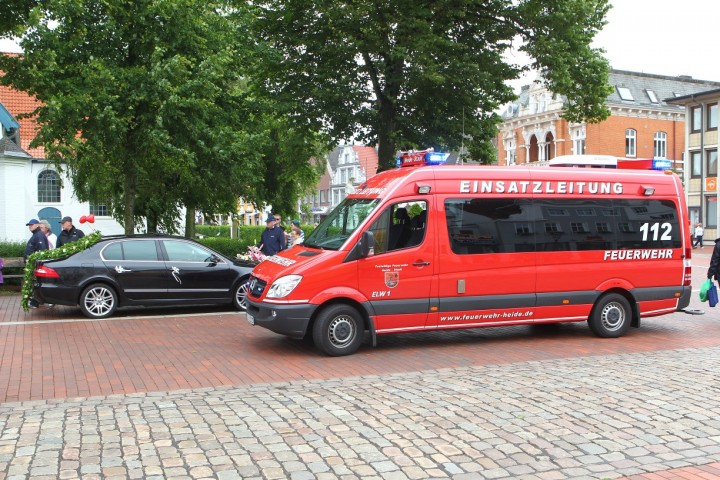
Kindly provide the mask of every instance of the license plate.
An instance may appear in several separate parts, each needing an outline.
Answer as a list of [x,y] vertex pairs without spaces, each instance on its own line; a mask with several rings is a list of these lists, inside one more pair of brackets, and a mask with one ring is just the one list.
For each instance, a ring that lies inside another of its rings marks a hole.
[[253,316],[249,314],[246,314],[246,316],[247,320],[250,325],[255,325],[255,320]]

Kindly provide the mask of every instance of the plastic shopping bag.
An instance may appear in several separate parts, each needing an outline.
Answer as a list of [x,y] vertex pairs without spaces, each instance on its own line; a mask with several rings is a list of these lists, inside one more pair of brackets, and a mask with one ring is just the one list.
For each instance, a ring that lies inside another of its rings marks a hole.
[[713,282],[710,288],[709,288],[707,293],[709,305],[710,307],[714,307],[717,305],[718,301],[718,294],[716,286]]
[[700,298],[702,302],[708,301],[708,291],[710,287],[714,286],[712,281],[709,277],[701,286],[699,294]]

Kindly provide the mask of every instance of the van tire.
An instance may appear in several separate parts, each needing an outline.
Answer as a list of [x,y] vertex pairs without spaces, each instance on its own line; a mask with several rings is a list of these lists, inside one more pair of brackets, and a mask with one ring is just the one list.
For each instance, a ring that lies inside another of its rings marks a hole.
[[629,302],[623,295],[612,293],[603,296],[598,300],[594,307],[588,320],[588,324],[593,333],[598,336],[604,338],[615,338],[620,337],[626,333],[631,325],[632,317],[632,310]]
[[313,327],[313,340],[316,348],[330,356],[341,356],[353,354],[357,351],[362,342],[364,334],[364,328],[361,314],[354,308],[347,305],[337,304],[325,308],[318,314]]

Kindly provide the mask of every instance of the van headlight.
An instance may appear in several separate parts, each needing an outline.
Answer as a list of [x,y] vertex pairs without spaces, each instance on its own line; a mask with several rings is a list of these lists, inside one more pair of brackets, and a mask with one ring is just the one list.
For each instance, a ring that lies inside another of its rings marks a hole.
[[276,280],[271,286],[265,298],[283,298],[290,294],[302,280],[302,276],[298,275],[287,275]]

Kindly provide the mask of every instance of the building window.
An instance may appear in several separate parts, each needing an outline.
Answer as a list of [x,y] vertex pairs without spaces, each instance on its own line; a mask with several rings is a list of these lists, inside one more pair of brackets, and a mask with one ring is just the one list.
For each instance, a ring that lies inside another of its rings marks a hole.
[[656,94],[653,90],[646,90],[646,93],[648,97],[652,103],[659,103],[659,101]]
[[654,136],[654,158],[665,159],[667,156],[667,134],[664,132],[656,132]]
[[97,217],[108,217],[109,215],[108,209],[107,205],[103,204],[96,204],[90,203],[89,208],[89,213]]
[[618,92],[618,94],[622,100],[627,101],[634,101],[634,98],[629,88],[625,87],[616,87]]
[[578,129],[573,132],[573,152],[580,155],[585,154],[585,133],[584,129]]
[[694,152],[690,152],[690,156],[691,178],[700,178],[702,175],[702,165],[701,152],[696,151]]
[[715,104],[711,104],[707,106],[707,126],[708,124],[707,130],[718,130],[718,105],[716,102]]
[[633,129],[626,129],[626,148],[625,155],[628,157],[636,157],[636,131]]
[[707,150],[706,152],[707,164],[707,168],[706,172],[708,177],[717,177],[718,172],[717,157],[718,159],[717,152],[717,148],[712,150]]
[[700,132],[702,127],[702,111],[701,107],[697,106],[698,107],[692,107],[690,111],[691,113],[691,132]]
[[705,223],[705,227],[710,228],[717,228],[717,196],[707,196],[706,199]]
[[43,170],[38,176],[38,203],[59,202],[61,201],[61,185],[60,178],[57,172],[53,170]]
[[514,165],[516,162],[516,151],[515,142],[513,139],[505,140],[506,152],[506,165]]

